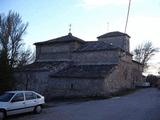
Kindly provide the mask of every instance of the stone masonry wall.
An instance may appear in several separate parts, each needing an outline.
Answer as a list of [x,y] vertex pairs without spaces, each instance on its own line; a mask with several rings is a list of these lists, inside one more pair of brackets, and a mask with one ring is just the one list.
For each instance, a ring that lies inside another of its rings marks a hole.
[[114,71],[108,76],[106,76],[105,83],[105,91],[108,91],[110,93],[119,92],[117,91],[130,88],[133,88],[137,85],[135,84],[138,80],[140,82],[142,79],[142,75],[140,70],[133,67],[133,63],[129,63],[129,62],[127,63],[123,61],[122,61],[117,65],[119,66],[116,66]]
[[45,96],[47,100],[51,100],[51,99],[59,97],[61,98],[66,97],[66,98],[75,97],[86,97],[103,96],[104,94],[104,80],[102,79],[96,79],[82,78],[84,79],[78,78],[51,78],[50,76],[51,72],[47,71],[43,71],[39,72],[33,71],[27,72],[20,72],[15,74],[16,78],[20,78],[18,80],[16,89],[19,90],[32,90],[37,92]]
[[118,52],[116,51],[90,51],[86,52],[76,52],[72,54],[72,60],[77,64],[111,64],[111,63],[113,64],[118,62],[119,58]]
[[[139,70],[137,69],[137,65],[136,63],[134,69],[132,63],[127,63],[123,61],[121,61],[118,65],[113,68],[106,76],[105,79],[101,78],[94,79],[92,78],[53,78],[49,76],[55,71],[53,70],[38,70],[40,71],[34,70],[29,71],[17,72],[15,75],[19,82],[18,81],[17,89],[20,90],[29,90],[33,90],[38,92],[45,96],[47,99],[51,99],[57,97],[82,97],[107,96],[111,93],[121,90],[129,88],[134,88],[135,86],[135,82],[141,80],[141,76]],[[63,64],[62,68],[65,67]]]
[[47,95],[48,96],[52,97],[50,98],[61,97],[85,97],[102,96],[104,93],[103,89],[104,81],[105,80],[100,79],[96,79],[82,78],[84,79],[80,78],[61,78],[55,79],[57,78],[52,78],[51,80],[50,78],[48,85],[49,85],[48,87],[48,91],[49,91]]
[[37,60],[39,62],[43,62],[47,61],[45,62],[52,61],[70,61],[71,59],[71,53],[67,52],[62,52],[58,53],[48,53],[44,54],[46,53],[41,53],[41,54]]
[[36,46],[36,61],[62,61],[71,59],[71,52],[78,48],[81,44],[77,42],[72,42],[68,43],[57,43],[50,45],[40,45]]
[[108,91],[110,93],[119,92],[117,91],[121,90],[134,87],[132,77],[132,72],[130,64],[127,64],[123,62],[122,61],[119,65],[118,63],[118,66],[116,66],[114,71],[108,76],[106,76],[105,83],[106,91]]
[[30,90],[37,91],[39,93],[44,94],[46,92],[48,85],[48,79],[49,81],[48,77],[49,73],[48,71],[23,71],[21,72],[17,72],[13,75],[17,78],[16,81],[17,81],[16,84],[17,82],[16,86],[16,90]]
[[132,62],[132,69],[133,73],[132,76],[135,86],[138,85],[143,84],[141,83],[145,82],[142,76],[143,68],[142,70],[142,65],[138,64],[140,63]]
[[130,49],[129,42],[129,38],[126,36],[120,36],[116,37],[112,37],[102,38],[97,39],[100,41],[104,41],[109,44],[111,44],[118,47],[122,48],[124,50],[129,52],[130,51],[129,47]]

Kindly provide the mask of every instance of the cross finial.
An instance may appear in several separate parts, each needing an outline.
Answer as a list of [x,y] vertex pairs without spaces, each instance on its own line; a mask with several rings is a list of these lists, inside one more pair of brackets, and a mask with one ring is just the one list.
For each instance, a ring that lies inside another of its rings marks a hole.
[[109,33],[109,22],[107,22],[107,30]]
[[69,25],[69,33],[71,33],[71,29],[72,25],[70,23]]

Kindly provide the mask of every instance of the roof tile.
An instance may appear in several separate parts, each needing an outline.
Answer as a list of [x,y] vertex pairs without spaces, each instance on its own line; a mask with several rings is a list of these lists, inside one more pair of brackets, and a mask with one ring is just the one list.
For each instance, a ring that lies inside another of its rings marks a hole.
[[115,65],[116,67],[116,64],[111,64],[109,65],[74,65],[70,67],[64,69],[56,73],[54,73],[50,76],[52,77],[65,78],[69,77],[67,78],[104,78]]
[[38,42],[34,44],[37,45],[42,45],[55,43],[64,42],[70,42],[74,41],[81,42],[85,42],[85,41],[72,35],[70,32],[68,35],[60,37],[46,41],[42,42]]
[[97,37],[98,38],[102,38],[113,37],[124,36],[128,36],[130,39],[130,36],[128,34],[117,31],[113,32],[110,32]]

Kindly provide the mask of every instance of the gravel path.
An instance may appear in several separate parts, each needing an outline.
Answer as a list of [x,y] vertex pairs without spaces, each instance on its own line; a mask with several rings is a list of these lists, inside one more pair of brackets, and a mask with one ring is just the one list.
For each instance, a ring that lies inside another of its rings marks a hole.
[[92,101],[75,103],[71,104],[63,104],[55,107],[51,107],[43,110],[44,111],[40,114],[34,115],[35,114],[30,114],[17,116],[13,118],[9,116],[8,120],[160,120],[160,90],[153,88],[146,88],[148,89],[143,89],[136,92],[132,94],[122,97],[116,97],[111,99],[101,100],[96,100]]

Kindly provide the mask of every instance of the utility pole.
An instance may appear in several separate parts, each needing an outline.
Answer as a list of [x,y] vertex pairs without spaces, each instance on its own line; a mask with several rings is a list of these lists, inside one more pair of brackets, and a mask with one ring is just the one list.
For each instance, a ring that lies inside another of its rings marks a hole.
[[126,33],[128,21],[130,9],[131,4],[131,0],[129,0],[128,11],[127,12],[127,16],[126,20],[125,29],[124,33]]

